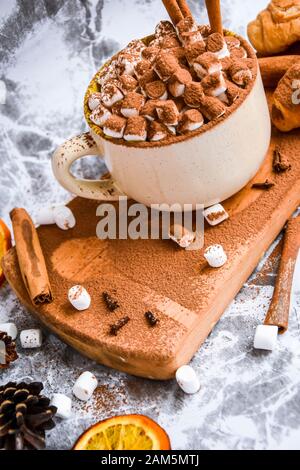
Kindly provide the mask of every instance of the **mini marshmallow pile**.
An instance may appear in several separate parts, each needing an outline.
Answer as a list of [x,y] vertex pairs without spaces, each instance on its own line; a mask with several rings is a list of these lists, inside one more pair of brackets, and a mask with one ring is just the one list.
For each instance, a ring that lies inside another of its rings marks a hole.
[[130,142],[157,142],[172,136],[182,135],[195,131],[208,122],[220,118],[237,99],[253,78],[251,70],[252,59],[248,58],[246,50],[241,46],[239,39],[231,35],[224,37],[218,33],[210,34],[209,27],[199,27],[190,16],[177,23],[176,30],[169,21],[161,21],[156,28],[154,38],[147,46],[142,40],[134,40],[123,50],[102,70],[98,79],[99,91],[89,95],[88,104],[91,111],[90,118],[93,123],[102,128],[105,135],[110,138],[121,139]]
[[[92,396],[98,384],[98,382],[94,374],[87,371],[82,373],[73,386],[73,394],[79,399],[85,401],[89,400]],[[22,349],[31,349],[40,348],[42,345],[42,331],[39,329],[28,329],[20,332],[20,341]],[[51,405],[57,408],[56,416],[63,419],[67,419],[71,416],[72,400],[64,394],[60,393],[56,393],[52,396]],[[0,331],[5,333],[12,338],[13,342],[18,337],[18,331],[16,325],[10,321],[6,323],[0,323]]]

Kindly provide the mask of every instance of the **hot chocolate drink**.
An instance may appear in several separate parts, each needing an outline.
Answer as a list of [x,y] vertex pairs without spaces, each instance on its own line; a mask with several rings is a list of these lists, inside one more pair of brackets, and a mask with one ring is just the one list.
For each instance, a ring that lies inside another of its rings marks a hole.
[[[82,197],[101,200],[115,200],[125,195],[148,206],[155,204],[163,205],[163,210],[185,210],[193,210],[200,204],[207,207],[222,201],[241,189],[254,176],[262,162],[269,146],[271,126],[268,107],[255,52],[244,39],[222,28],[219,0],[206,0],[210,26],[198,26],[193,18],[185,0],[163,0],[172,22],[161,21],[151,37],[132,41],[97,72],[90,83],[84,99],[84,113],[91,132],[73,138],[59,147],[53,157],[53,170],[58,180],[66,189]],[[98,155],[103,157],[110,174],[106,179],[95,181],[74,178],[71,167],[75,160],[89,155]]]
[[154,36],[143,40],[133,40],[107,64],[101,69],[97,77],[97,91],[94,90],[87,95],[88,115],[93,127],[97,126],[99,134],[117,143],[129,143],[156,142],[169,143],[184,139],[191,135],[204,132],[228,117],[245,99],[252,87],[257,73],[257,64],[254,53],[245,40],[225,31],[224,36],[219,33],[212,33],[209,26],[198,26],[192,17],[188,16],[180,21],[175,28],[169,21],[161,21],[156,27]]

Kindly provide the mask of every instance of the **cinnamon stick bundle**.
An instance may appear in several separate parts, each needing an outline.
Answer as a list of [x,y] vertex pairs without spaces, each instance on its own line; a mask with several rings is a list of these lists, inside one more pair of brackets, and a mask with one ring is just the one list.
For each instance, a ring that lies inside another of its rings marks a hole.
[[178,5],[184,18],[192,15],[191,11],[186,0],[177,0]]
[[182,13],[178,4],[177,0],[162,0],[165,7],[169,15],[171,20],[175,26],[181,21],[184,17]]
[[205,0],[208,15],[211,29],[212,33],[219,33],[223,36],[223,29],[222,20],[221,9],[220,0]]
[[280,264],[273,296],[270,307],[265,319],[264,324],[278,326],[278,332],[281,334],[285,332],[288,327],[291,291],[295,267],[298,253],[300,248],[300,216],[289,220],[284,237],[284,244]]
[[46,266],[42,250],[40,244],[37,232],[29,215],[25,209],[19,208],[15,208],[10,213],[14,234],[16,248],[20,269],[25,286],[32,302],[35,306],[46,303],[50,303],[53,299],[49,280]]

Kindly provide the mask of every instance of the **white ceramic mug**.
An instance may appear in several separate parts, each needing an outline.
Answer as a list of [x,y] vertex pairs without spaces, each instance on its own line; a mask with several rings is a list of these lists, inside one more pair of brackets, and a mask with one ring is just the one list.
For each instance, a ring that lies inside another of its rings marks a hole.
[[[148,206],[152,204],[180,204],[182,208],[184,204],[202,204],[206,207],[227,199],[248,183],[258,170],[267,152],[270,141],[271,126],[269,112],[260,72],[257,65],[257,74],[251,89],[242,103],[237,106],[229,116],[205,132],[200,132],[172,144],[164,145],[158,142],[129,145],[122,140],[118,143],[113,142],[104,137],[102,130],[88,120],[87,95],[85,101],[85,112],[91,131],[71,139],[57,149],[53,157],[53,171],[60,184],[71,192],[82,197],[100,200],[117,200],[120,195],[125,195]],[[88,155],[98,155],[103,157],[111,175],[108,179],[96,181],[77,179],[69,172],[73,161]],[[89,88],[89,93],[97,90],[96,75]]]

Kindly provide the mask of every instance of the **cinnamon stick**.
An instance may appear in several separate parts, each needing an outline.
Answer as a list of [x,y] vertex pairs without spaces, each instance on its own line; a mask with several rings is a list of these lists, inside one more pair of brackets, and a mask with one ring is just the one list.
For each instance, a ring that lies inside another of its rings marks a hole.
[[174,25],[176,25],[184,18],[182,13],[177,2],[177,0],[162,0],[165,7],[170,17],[170,18]]
[[300,60],[300,55],[288,55],[286,56],[278,56],[259,58],[258,60],[263,82],[265,87],[275,88],[280,80],[285,74],[290,67],[295,64],[295,62]]
[[40,244],[37,232],[29,215],[24,208],[16,208],[11,211],[10,215],[12,222],[17,253],[20,269],[24,283],[32,303],[37,306],[46,303],[50,303],[53,299],[49,280],[46,266],[42,250]]
[[284,237],[284,242],[282,254],[274,292],[270,307],[265,319],[264,324],[278,326],[278,332],[281,334],[287,330],[288,326],[290,305],[290,301],[293,278],[297,257],[300,247],[300,216],[289,220]]
[[220,0],[205,0],[207,10],[211,29],[212,33],[219,33],[223,36],[223,29],[222,20],[221,9]]
[[188,5],[186,0],[177,0],[178,5],[182,14],[184,18],[192,15],[191,11]]

